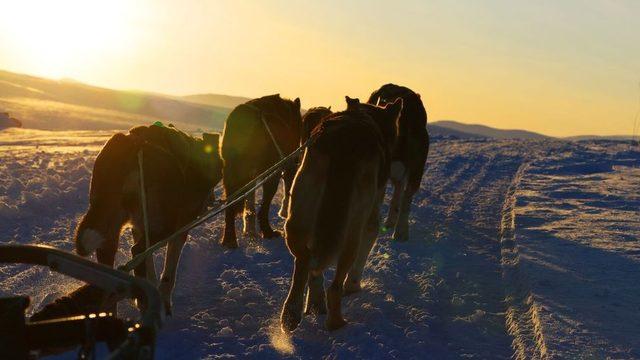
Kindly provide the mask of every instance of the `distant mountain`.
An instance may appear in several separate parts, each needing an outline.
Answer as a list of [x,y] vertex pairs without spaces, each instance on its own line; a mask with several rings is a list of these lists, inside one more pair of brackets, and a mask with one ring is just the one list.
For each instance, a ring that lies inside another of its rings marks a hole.
[[509,130],[492,128],[484,125],[470,124],[465,124],[448,120],[443,120],[441,121],[437,121],[430,124],[431,127],[436,126],[440,128],[444,128],[448,131],[455,131],[467,136],[459,136],[462,137],[482,137],[500,139],[549,139],[551,137],[537,133],[524,130]]
[[[200,94],[184,96],[173,96],[148,92],[115,90],[88,85],[73,79],[54,80],[0,70],[0,113],[9,113],[12,117],[22,120],[22,127],[49,130],[124,130],[134,126],[156,122],[171,123],[186,131],[207,130],[222,130],[226,118],[232,109],[251,99],[247,97],[212,94]],[[547,139],[552,137],[529,131],[497,129],[482,125],[465,124],[453,121],[444,120],[428,123],[430,133],[434,136],[451,136],[460,138],[533,139]],[[610,139],[619,140],[630,139],[630,136],[572,136],[564,139],[571,140],[596,139]]]
[[225,95],[215,94],[198,94],[194,95],[183,96],[182,98],[188,101],[200,104],[231,109],[252,99],[251,98],[236,96]]
[[198,103],[178,97],[144,92],[114,90],[87,85],[73,80],[53,80],[4,71],[0,71],[0,112],[6,112],[22,120],[24,128],[56,130],[97,130],[126,129],[136,125],[152,123],[158,121],[173,123],[184,130],[207,129],[221,129],[230,110],[226,107]]
[[435,137],[445,137],[466,138],[485,138],[485,136],[465,132],[456,130],[442,126],[439,126],[438,122],[434,122],[436,124],[428,123],[428,129],[430,136]]

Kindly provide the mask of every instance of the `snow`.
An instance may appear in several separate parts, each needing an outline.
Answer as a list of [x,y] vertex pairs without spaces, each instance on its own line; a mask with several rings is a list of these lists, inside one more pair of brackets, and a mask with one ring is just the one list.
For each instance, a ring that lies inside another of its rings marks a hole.
[[[440,138],[434,140],[422,186],[415,198],[411,216],[411,240],[407,243],[390,242],[390,233],[382,234],[369,259],[362,292],[343,299],[343,310],[349,325],[333,333],[324,330],[324,317],[306,316],[297,331],[287,336],[279,330],[279,315],[289,284],[293,261],[282,239],[255,241],[241,240],[240,249],[226,250],[219,246],[223,218],[217,218],[192,231],[182,254],[174,298],[174,312],[159,333],[156,354],[159,359],[226,358],[397,358],[401,359],[446,358],[511,358],[545,354],[557,358],[639,358],[640,302],[640,215],[640,152],[621,142],[601,141],[579,142],[500,140],[457,140]],[[72,252],[72,233],[79,218],[86,209],[90,170],[97,152],[112,132],[54,132],[13,129],[0,132],[0,232],[4,242],[49,244]],[[0,295],[26,294],[32,297],[32,312],[79,284],[40,268],[0,264]],[[120,264],[129,259],[129,232],[124,232],[116,262]],[[130,305],[121,307],[122,315],[135,315]],[[271,218],[281,227],[274,204]],[[160,253],[155,260],[160,270],[162,258]]]
[[544,344],[550,356],[561,358],[640,358],[640,350],[640,236],[640,152],[631,150],[625,145],[607,142],[585,143],[565,151],[551,151],[547,156],[532,163],[518,190],[518,205],[516,217],[516,242],[519,248],[521,269],[529,275],[529,286],[537,307],[540,325],[544,330]]

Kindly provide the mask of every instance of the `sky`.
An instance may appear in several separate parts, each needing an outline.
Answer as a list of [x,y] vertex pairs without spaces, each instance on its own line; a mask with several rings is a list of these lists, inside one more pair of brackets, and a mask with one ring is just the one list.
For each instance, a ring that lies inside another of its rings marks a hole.
[[388,82],[404,85],[421,94],[431,121],[447,119],[502,128],[521,128],[555,136],[586,134],[612,135],[633,133],[634,118],[640,109],[640,0],[591,0],[535,1],[504,0],[462,1],[400,0],[392,2],[371,0],[284,1],[128,0],[0,0],[0,69],[53,78],[67,78],[104,87],[141,90],[177,95],[215,93],[253,97],[276,93],[292,98],[300,97],[304,108],[321,105],[344,109],[344,95],[366,99],[373,90]]

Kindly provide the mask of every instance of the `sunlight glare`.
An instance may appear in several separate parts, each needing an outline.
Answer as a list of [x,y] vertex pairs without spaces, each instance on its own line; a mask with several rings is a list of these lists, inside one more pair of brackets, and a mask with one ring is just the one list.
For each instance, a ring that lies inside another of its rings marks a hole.
[[11,43],[14,52],[21,55],[23,61],[37,65],[44,71],[54,75],[60,75],[71,68],[81,66],[89,66],[98,62],[107,54],[124,51],[127,47],[127,16],[132,10],[131,5],[121,0],[102,1],[72,0],[45,1],[39,0],[23,0],[4,3],[0,18],[0,29]]

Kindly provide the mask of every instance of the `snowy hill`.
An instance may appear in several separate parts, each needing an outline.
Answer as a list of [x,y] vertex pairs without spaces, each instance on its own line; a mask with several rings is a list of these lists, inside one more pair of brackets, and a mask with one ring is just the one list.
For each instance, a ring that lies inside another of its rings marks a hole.
[[188,130],[200,128],[205,129],[221,129],[230,110],[229,108],[196,103],[178,97],[144,92],[115,90],[86,85],[76,81],[63,80],[59,81],[8,72],[0,70],[0,112],[7,112],[22,120],[25,128],[52,130],[98,130],[127,129],[135,125],[152,123],[158,121],[173,123],[183,129]]
[[239,105],[251,100],[251,98],[236,96],[225,95],[215,94],[198,94],[194,95],[190,95],[181,97],[188,101],[206,105],[230,109],[232,109]]
[[432,125],[463,133],[464,134],[470,134],[476,137],[481,137],[499,139],[549,139],[550,137],[530,131],[513,129],[509,130],[493,128],[488,126],[475,124],[466,124],[449,120],[434,121]]
[[[639,358],[640,304],[640,151],[622,142],[566,142],[546,140],[433,139],[426,172],[412,207],[410,242],[392,243],[389,234],[382,234],[370,257],[365,274],[364,291],[344,299],[344,314],[350,324],[332,334],[323,329],[323,318],[307,316],[292,337],[280,333],[277,319],[289,285],[293,261],[282,239],[253,242],[241,240],[239,250],[225,250],[218,245],[224,220],[219,217],[192,232],[182,255],[174,299],[174,313],[159,334],[157,357],[163,359],[224,358],[307,358],[442,359],[451,358],[504,359],[548,356],[552,358]],[[57,132],[11,129],[0,132],[0,184],[0,232],[5,242],[48,244],[72,251],[71,235],[80,215],[86,208],[91,167],[97,152],[111,132]],[[32,311],[78,285],[40,268],[0,265],[0,295],[25,294],[32,296]],[[116,260],[120,264],[130,258],[128,239],[131,234],[125,233]],[[161,267],[162,256],[156,256],[156,265]],[[272,219],[276,219],[276,205],[272,208]],[[119,310],[130,315],[130,306]]]
[[[9,72],[0,70],[0,112],[8,112],[16,118],[21,119],[25,128],[48,130],[126,130],[136,125],[152,123],[156,121],[171,123],[186,131],[205,130],[222,130],[226,117],[234,107],[251,99],[246,97],[215,94],[198,94],[179,97],[155,93],[116,90],[87,85],[71,79],[54,80]],[[482,138],[505,139],[550,139],[545,135],[523,130],[511,130],[497,129],[482,125],[472,125],[448,120],[429,122],[431,136],[474,139]],[[584,136],[573,136],[565,139],[570,140],[596,139],[601,138],[620,140],[631,138],[630,136],[608,137]]]
[[477,134],[465,132],[457,130],[443,126],[437,125],[440,123],[438,122],[433,123],[435,124],[429,123],[427,125],[428,130],[431,137],[441,137],[445,138],[449,137],[463,139],[467,138],[468,139],[477,139],[486,138],[488,137]]

